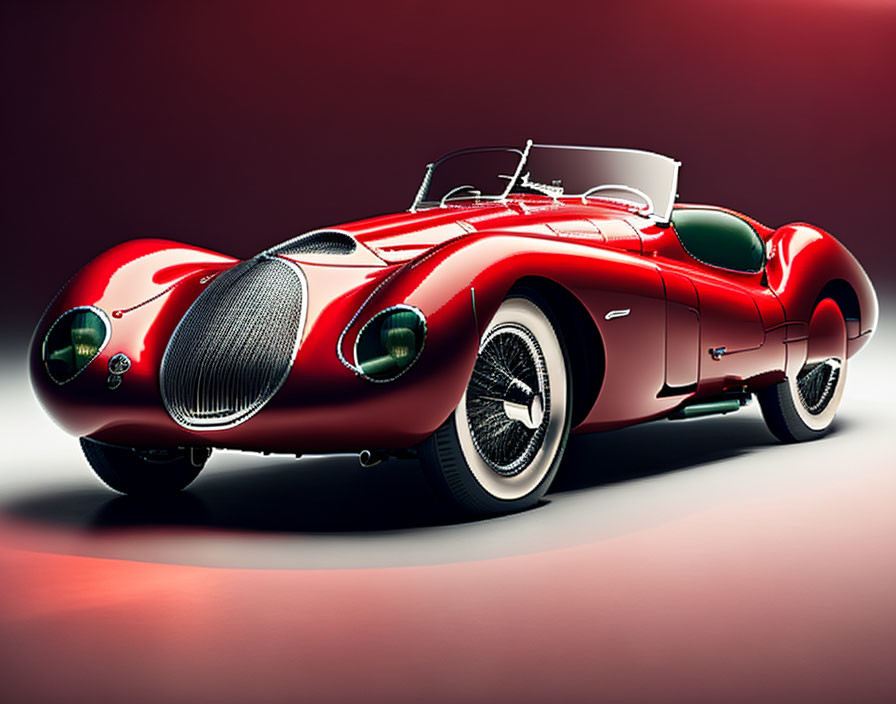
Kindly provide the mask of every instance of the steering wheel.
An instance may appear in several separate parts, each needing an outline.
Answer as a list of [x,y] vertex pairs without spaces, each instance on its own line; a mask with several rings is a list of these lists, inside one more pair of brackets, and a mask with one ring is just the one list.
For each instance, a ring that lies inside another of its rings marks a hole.
[[444,195],[440,202],[439,207],[443,207],[449,198],[456,193],[466,190],[470,190],[478,196],[482,194],[475,186],[466,184],[453,188]]
[[643,200],[647,208],[647,212],[655,212],[654,204],[649,196],[642,191],[636,188],[620,184],[604,184],[590,188],[582,195],[581,199],[583,204],[587,204],[587,198],[591,195],[598,192],[610,190],[617,191],[623,191],[631,193]]

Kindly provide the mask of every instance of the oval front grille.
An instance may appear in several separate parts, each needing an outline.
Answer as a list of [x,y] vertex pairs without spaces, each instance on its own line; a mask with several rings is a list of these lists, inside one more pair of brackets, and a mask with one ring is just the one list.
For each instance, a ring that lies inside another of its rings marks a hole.
[[248,419],[269,401],[286,380],[296,353],[303,320],[304,300],[304,278],[296,265],[279,258],[261,257],[241,263],[217,276],[198,297],[178,324],[166,348],[160,372],[160,384],[163,401],[171,417],[182,426],[194,429],[217,429],[234,426]]

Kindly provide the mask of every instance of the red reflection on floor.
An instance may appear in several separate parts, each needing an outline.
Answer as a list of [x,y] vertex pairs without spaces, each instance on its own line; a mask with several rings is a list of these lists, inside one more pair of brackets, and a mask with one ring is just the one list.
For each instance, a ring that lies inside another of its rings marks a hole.
[[[237,702],[356,701],[411,702],[535,702],[560,701],[667,702],[883,702],[896,700],[896,553],[882,536],[893,535],[895,482],[887,468],[878,468],[854,482],[837,479],[802,495],[755,497],[593,543],[524,556],[432,566],[333,570],[248,570],[154,564],[35,552],[7,547],[0,549],[0,623],[5,701]],[[29,528],[4,526],[5,537]]]

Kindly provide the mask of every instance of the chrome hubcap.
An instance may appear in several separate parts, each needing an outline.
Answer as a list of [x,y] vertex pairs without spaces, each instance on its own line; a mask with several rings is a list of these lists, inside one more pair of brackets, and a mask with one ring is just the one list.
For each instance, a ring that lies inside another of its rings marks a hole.
[[530,393],[527,400],[522,402],[511,401],[507,399],[503,400],[503,411],[508,419],[518,421],[529,429],[536,429],[541,425],[544,415],[544,407],[541,394],[537,393]]

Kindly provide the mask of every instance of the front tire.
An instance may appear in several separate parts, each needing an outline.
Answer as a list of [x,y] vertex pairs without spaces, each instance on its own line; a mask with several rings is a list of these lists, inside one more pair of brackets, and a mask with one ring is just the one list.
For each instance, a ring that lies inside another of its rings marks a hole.
[[108,444],[83,437],[79,440],[85,456],[99,478],[112,489],[121,493],[134,496],[157,496],[176,493],[184,488],[196,478],[210,455],[210,448],[178,448],[152,451]]
[[846,325],[841,311],[832,299],[824,299],[817,306],[810,320],[807,358],[798,373],[779,383],[757,393],[763,416],[770,430],[782,442],[800,442],[816,439],[826,434],[830,428],[840,403],[845,385],[847,372],[847,348]]
[[564,346],[546,303],[535,293],[512,294],[503,302],[483,334],[476,363],[465,393],[454,412],[420,448],[421,463],[438,491],[456,509],[470,515],[500,514],[525,509],[537,504],[549,487],[560,464],[570,431],[572,407],[569,363]]

